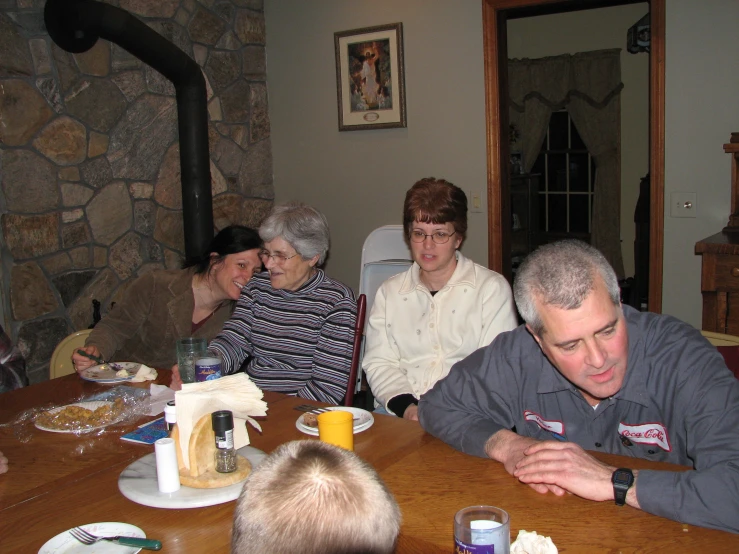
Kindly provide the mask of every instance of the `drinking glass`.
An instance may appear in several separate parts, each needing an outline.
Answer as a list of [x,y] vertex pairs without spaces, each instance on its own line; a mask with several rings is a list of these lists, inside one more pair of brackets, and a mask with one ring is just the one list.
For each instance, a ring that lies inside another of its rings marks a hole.
[[455,551],[473,554],[509,554],[510,544],[510,524],[508,512],[493,506],[471,506],[457,512],[454,519],[454,534],[456,547]]
[[190,337],[177,340],[176,344],[177,360],[181,381],[184,383],[191,383],[195,382],[195,359],[205,354],[207,347],[207,342],[205,338],[194,338]]

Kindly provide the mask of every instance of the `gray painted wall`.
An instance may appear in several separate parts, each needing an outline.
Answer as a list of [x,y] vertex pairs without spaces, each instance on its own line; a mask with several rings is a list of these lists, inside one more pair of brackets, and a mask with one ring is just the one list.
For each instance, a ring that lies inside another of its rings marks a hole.
[[[466,189],[486,190],[486,164],[481,0],[377,0],[369,4],[336,0],[265,0],[268,76],[276,201],[301,200],[324,210],[332,227],[332,250],[327,272],[357,289],[362,242],[369,232],[380,225],[400,222],[404,193],[417,178],[430,175],[446,178]],[[669,0],[666,13],[666,152],[665,229],[663,310],[699,327],[701,321],[700,258],[693,254],[695,242],[720,230],[727,222],[730,196],[730,157],[721,150],[731,132],[739,130],[739,110],[734,99],[739,89],[739,60],[732,49],[736,36],[735,21],[739,20],[739,2],[732,0]],[[333,32],[399,21],[404,23],[408,128],[338,133],[337,125]],[[470,234],[464,252],[480,263],[487,263],[487,214],[470,214]],[[669,193],[677,191],[698,192],[698,218],[692,219],[669,218]]]
[[[424,176],[444,177],[466,190],[486,191],[486,159],[481,5],[479,1],[452,2],[444,0],[384,0],[368,3],[322,0],[304,2],[293,0],[266,0],[268,83],[276,201],[302,200],[325,212],[332,228],[332,249],[326,272],[357,290],[363,241],[372,230],[384,224],[401,223],[403,198],[408,187]],[[333,32],[402,21],[404,30],[408,128],[402,129],[338,132]],[[487,266],[487,214],[470,214],[468,239],[463,247],[465,254]]]

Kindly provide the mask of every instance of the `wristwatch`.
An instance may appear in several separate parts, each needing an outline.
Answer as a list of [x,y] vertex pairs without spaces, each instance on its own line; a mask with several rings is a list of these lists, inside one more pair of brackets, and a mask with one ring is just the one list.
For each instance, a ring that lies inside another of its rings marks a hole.
[[612,480],[614,492],[614,497],[616,505],[622,506],[625,504],[627,491],[634,483],[634,476],[632,470],[627,468],[619,468],[614,471],[612,475]]

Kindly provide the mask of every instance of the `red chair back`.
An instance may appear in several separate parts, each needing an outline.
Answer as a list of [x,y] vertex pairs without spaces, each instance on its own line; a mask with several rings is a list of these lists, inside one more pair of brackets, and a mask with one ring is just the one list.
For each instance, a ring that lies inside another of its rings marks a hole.
[[354,398],[359,360],[363,334],[366,309],[366,296],[361,293],[357,299],[357,317],[355,325],[354,333],[353,352],[347,389],[344,401],[344,406],[352,406]]

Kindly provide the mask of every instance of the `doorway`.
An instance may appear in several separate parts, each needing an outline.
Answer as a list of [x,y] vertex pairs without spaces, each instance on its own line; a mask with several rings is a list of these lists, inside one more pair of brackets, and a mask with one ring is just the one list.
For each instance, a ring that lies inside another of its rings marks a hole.
[[[635,3],[628,0],[608,0],[584,2],[577,0],[568,1],[536,0],[484,0],[483,6],[488,168],[488,262],[490,268],[510,278],[511,238],[511,221],[508,126],[507,65],[508,56],[507,35],[507,22],[509,18],[533,15],[541,15]],[[649,70],[649,132],[650,208],[648,310],[659,313],[661,309],[664,212],[664,0],[650,0],[651,44]]]

